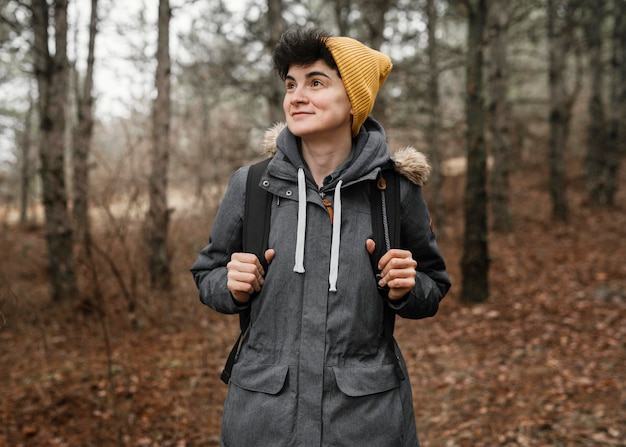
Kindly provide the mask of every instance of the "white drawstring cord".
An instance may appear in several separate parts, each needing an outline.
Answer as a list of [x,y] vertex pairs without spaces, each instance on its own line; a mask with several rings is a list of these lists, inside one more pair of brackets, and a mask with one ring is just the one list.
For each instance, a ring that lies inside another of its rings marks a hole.
[[295,263],[293,271],[299,273],[304,273],[305,271],[303,261],[304,263],[304,253],[306,226],[306,186],[304,170],[301,168],[298,169],[298,211],[297,232],[297,236],[295,258]]
[[330,267],[329,278],[329,291],[334,292],[338,291],[336,287],[338,276],[339,249],[340,245],[341,223],[342,216],[341,197],[340,190],[343,182],[339,180],[336,186],[334,196],[334,213],[332,234]]

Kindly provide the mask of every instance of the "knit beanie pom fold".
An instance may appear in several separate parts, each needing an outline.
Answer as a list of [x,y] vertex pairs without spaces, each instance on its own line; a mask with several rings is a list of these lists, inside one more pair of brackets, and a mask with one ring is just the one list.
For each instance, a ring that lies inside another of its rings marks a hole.
[[356,136],[365,121],[373,109],[376,97],[379,90],[384,83],[393,66],[391,60],[387,55],[366,46],[354,39],[346,37],[328,37],[325,43],[335,62],[341,75],[343,83],[351,103],[353,112],[352,135]]

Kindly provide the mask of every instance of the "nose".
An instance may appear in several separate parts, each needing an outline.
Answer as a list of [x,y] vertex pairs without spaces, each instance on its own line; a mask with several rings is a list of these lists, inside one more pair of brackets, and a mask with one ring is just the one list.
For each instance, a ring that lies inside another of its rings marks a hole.
[[302,88],[303,87],[297,87],[291,92],[290,97],[290,103],[293,104],[301,104],[306,102],[307,98]]

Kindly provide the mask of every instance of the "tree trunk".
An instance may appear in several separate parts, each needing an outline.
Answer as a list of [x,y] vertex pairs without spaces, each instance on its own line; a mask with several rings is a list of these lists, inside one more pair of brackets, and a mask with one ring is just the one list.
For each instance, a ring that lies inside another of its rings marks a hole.
[[590,96],[588,109],[589,113],[588,141],[587,154],[585,162],[585,169],[589,199],[591,205],[605,205],[606,197],[607,164],[608,160],[606,126],[603,95],[604,79],[604,65],[602,59],[602,40],[601,31],[604,17],[604,0],[597,0],[590,3],[590,18],[586,26],[586,32],[588,45],[589,65],[590,74],[589,79]]
[[444,199],[442,193],[443,181],[444,179],[441,170],[441,156],[439,146],[439,137],[441,126],[441,117],[439,83],[439,68],[437,56],[438,51],[437,44],[436,32],[438,20],[438,14],[435,5],[435,0],[427,0],[428,34],[428,61],[429,77],[428,81],[429,85],[428,89],[429,99],[429,125],[427,131],[427,138],[432,169],[431,181],[434,204],[434,214],[436,226],[441,229],[445,228],[445,222]]
[[337,0],[332,2],[336,24],[338,28],[338,36],[344,36],[348,35],[349,25],[348,18],[350,14],[351,8],[351,0]]
[[623,16],[626,12],[626,0],[615,0],[613,14],[614,19],[611,72],[612,76],[611,81],[610,126],[609,140],[607,150],[606,205],[615,207],[615,198],[618,188],[618,175],[620,160],[620,154],[626,153],[626,31],[626,21]]
[[24,121],[24,129],[20,140],[22,162],[21,166],[20,181],[20,224],[25,225],[28,221],[29,195],[32,176],[31,157],[31,125],[34,107],[35,107],[32,95],[29,95],[29,106]]
[[615,76],[615,84],[620,87],[617,89],[619,98],[616,105],[615,115],[617,116],[618,140],[619,144],[618,151],[619,154],[626,154],[626,83],[623,81],[626,80],[626,20],[623,15],[626,14],[626,0],[616,0],[615,12],[619,15],[620,19],[616,26],[614,42],[617,48],[617,64]]
[[[55,0],[54,6],[49,6],[46,0],[35,0],[32,4],[32,21],[34,33],[34,61],[39,93],[38,105],[40,120],[40,153],[43,202],[46,220],[45,229],[48,254],[51,295],[53,301],[64,301],[77,298],[77,287],[71,223],[67,203],[67,195],[65,178],[64,139],[69,70],[67,54],[67,0]],[[53,56],[49,50],[49,16],[54,16],[54,34],[55,52]]]
[[[95,39],[97,32],[97,8],[98,0],[92,0],[89,33],[87,68],[82,91],[77,86],[77,110],[78,116],[77,125],[74,130],[73,159],[73,192],[74,199],[73,214],[75,238],[77,242],[83,242],[88,240],[90,231],[88,202],[89,198],[89,157],[91,150],[91,145],[93,129],[93,115],[92,111],[93,101],[92,89],[93,85],[93,78]],[[79,84],[77,75],[77,85]]]
[[490,17],[489,36],[491,55],[490,74],[491,102],[489,107],[490,117],[490,125],[492,138],[491,151],[493,158],[493,166],[490,179],[490,202],[493,221],[492,226],[495,231],[504,232],[510,232],[513,226],[510,208],[509,167],[509,154],[511,149],[509,133],[510,111],[508,100],[508,82],[507,37],[508,21],[507,0],[492,0]]
[[486,169],[485,116],[483,93],[483,49],[485,45],[485,32],[487,12],[487,0],[477,0],[473,6],[466,2],[468,21],[467,93],[467,175],[464,205],[465,223],[464,248],[461,264],[462,270],[462,300],[475,303],[486,301],[489,296],[488,274],[489,270],[487,214]]
[[368,44],[373,48],[379,51],[385,40],[384,33],[386,22],[385,16],[391,8],[394,0],[377,0],[374,2],[363,6],[369,6],[368,10],[373,12],[372,14],[368,14],[364,17],[368,26],[366,28],[370,34],[367,37]]
[[[268,25],[269,35],[269,42],[267,42],[267,48],[271,55],[275,46],[278,42],[282,34],[286,29],[286,23],[282,16],[283,12],[283,0],[267,0],[268,7],[266,16]],[[268,98],[269,112],[271,123],[281,122],[285,120],[284,113],[282,106],[284,92],[284,88],[281,83],[277,78],[273,70],[268,74],[270,83],[269,82],[270,89]]]
[[153,106],[153,148],[151,170],[149,181],[149,209],[147,219],[148,264],[152,289],[171,289],[171,274],[167,244],[167,239],[169,223],[169,211],[167,205],[167,178],[169,154],[170,119],[171,115],[170,104],[170,76],[171,66],[169,50],[169,28],[171,12],[168,0],[159,0],[157,59],[156,81],[157,97]]
[[548,0],[548,18],[549,74],[550,106],[549,122],[550,126],[549,151],[550,181],[550,192],[552,203],[552,218],[559,221],[567,221],[568,209],[566,197],[565,170],[564,154],[570,118],[570,111],[566,105],[566,95],[564,75],[567,54],[569,49],[568,44],[568,36],[560,26],[557,11],[563,7],[563,0]]

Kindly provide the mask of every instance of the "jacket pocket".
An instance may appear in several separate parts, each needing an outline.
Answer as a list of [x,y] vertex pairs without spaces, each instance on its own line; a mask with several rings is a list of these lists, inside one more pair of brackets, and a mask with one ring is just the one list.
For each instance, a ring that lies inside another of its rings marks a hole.
[[285,383],[288,371],[288,366],[284,365],[279,366],[258,364],[235,364],[230,381],[239,387],[249,391],[259,392],[272,395],[278,394],[282,389]]
[[395,364],[386,364],[369,367],[333,367],[334,372],[338,388],[345,394],[352,397],[359,397],[384,392],[399,387],[401,381],[397,374]]
[[277,447],[289,445],[289,440],[293,439],[295,424],[295,399],[294,390],[289,387],[289,366],[285,365],[281,366],[262,364],[237,363],[234,367],[224,408],[222,423],[222,445],[231,447],[248,446],[268,446]]
[[[400,447],[406,431],[404,412],[402,404],[402,391],[401,382],[395,370],[394,364],[369,367],[333,367],[336,386],[325,406],[323,426],[327,428],[323,445],[339,445],[346,447],[374,446],[379,447]],[[329,389],[334,389],[330,383]]]

